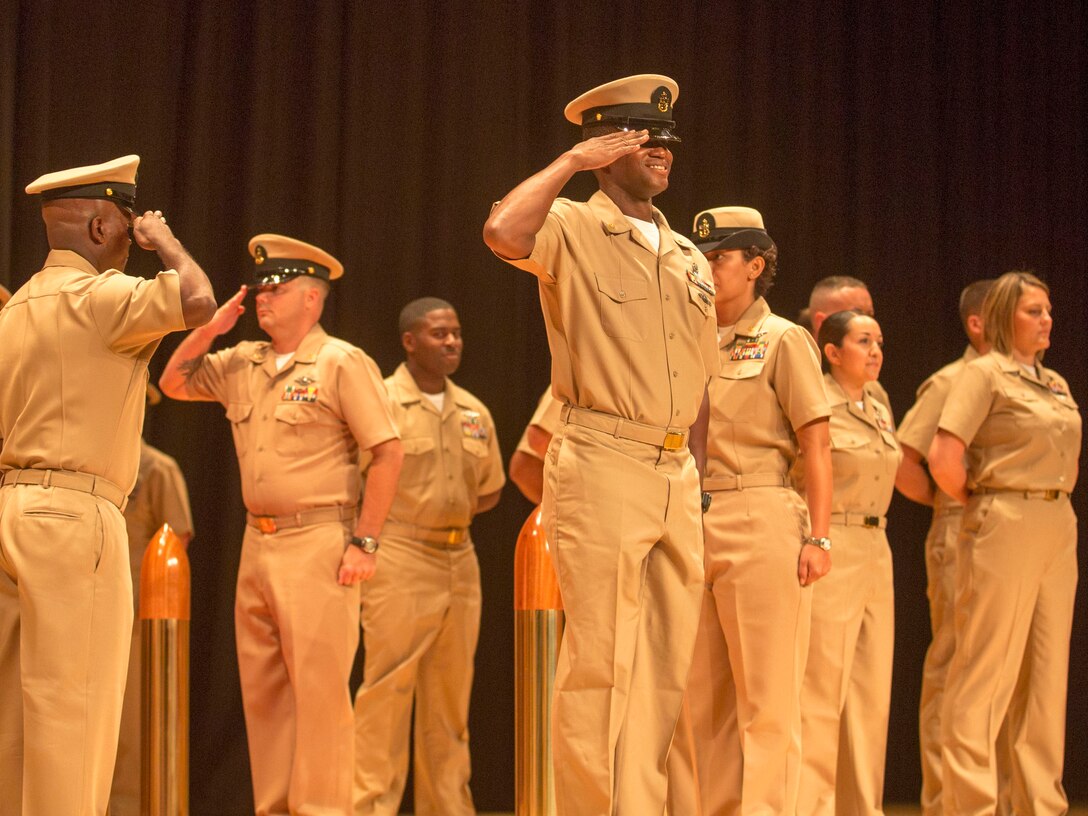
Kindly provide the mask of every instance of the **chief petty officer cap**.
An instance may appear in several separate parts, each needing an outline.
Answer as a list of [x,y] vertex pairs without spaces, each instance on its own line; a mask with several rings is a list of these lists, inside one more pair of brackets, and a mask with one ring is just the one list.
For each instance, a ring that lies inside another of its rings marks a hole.
[[751,246],[768,249],[775,244],[765,229],[761,214],[753,208],[741,206],[730,206],[707,210],[697,215],[694,221],[691,239],[704,254],[718,250],[745,249]]
[[299,240],[277,234],[265,233],[254,236],[249,242],[248,249],[255,262],[254,284],[258,286],[280,284],[301,276],[315,277],[326,281],[335,280],[343,275],[343,266],[338,260],[320,248]]
[[674,132],[676,125],[673,108],[679,94],[678,84],[669,77],[656,74],[641,74],[623,78],[604,84],[582,94],[567,105],[564,112],[567,120],[584,128],[600,125],[612,125],[624,130],[649,130],[650,142],[659,142],[667,146],[681,142]]
[[111,200],[124,210],[134,211],[136,199],[137,170],[140,159],[138,155],[128,155],[101,164],[74,168],[45,174],[29,184],[24,190],[29,194],[41,194],[43,202],[64,198]]

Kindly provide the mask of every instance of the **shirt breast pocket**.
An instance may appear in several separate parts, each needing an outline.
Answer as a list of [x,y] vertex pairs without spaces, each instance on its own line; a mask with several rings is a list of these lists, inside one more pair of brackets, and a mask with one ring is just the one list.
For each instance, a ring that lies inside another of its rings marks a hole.
[[402,448],[405,455],[399,481],[399,486],[417,486],[431,479],[437,479],[441,475],[435,471],[433,454],[437,444],[433,437],[410,437],[401,439]]
[[1007,386],[1001,390],[1005,398],[1007,411],[1020,427],[1035,428],[1041,419],[1042,403],[1039,396],[1026,387]]
[[646,281],[633,278],[595,274],[599,294],[601,323],[603,329],[608,336],[623,339],[643,341],[646,333],[648,285]]
[[274,411],[275,424],[274,437],[275,441],[274,445],[276,453],[283,456],[297,456],[317,448],[313,434],[317,429],[319,407],[315,404],[288,403],[276,405]]
[[251,429],[250,420],[253,407],[252,403],[244,403],[230,402],[226,408],[226,417],[230,421],[237,454],[240,459],[245,456],[248,446],[248,437]]

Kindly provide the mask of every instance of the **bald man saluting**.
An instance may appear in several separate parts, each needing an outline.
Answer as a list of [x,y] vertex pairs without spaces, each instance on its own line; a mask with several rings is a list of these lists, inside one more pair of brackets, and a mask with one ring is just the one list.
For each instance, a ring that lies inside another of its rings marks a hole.
[[[40,196],[50,251],[43,266],[0,311],[0,369],[7,379],[0,393],[0,773],[0,814],[80,816],[105,813],[116,751],[133,613],[126,525],[121,513],[137,478],[148,363],[164,334],[207,323],[216,309],[210,281],[167,226],[160,211],[134,215],[137,155],[102,164],[46,174],[25,189]],[[150,280],[123,274],[132,241],[156,252],[168,269]]]

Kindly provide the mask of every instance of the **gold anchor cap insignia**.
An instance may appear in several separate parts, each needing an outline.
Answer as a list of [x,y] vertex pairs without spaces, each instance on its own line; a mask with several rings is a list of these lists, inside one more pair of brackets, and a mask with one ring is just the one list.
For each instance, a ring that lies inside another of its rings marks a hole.
[[710,235],[711,229],[709,218],[705,215],[699,220],[698,233],[699,237],[705,239]]
[[265,248],[261,245],[257,245],[254,251],[255,263],[258,265],[262,264],[265,262],[267,255]]

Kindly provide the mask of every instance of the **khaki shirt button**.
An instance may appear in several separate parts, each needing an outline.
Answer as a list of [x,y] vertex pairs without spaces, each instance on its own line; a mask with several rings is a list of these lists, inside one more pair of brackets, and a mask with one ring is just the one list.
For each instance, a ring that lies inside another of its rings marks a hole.
[[680,415],[680,411],[677,409],[674,414],[675,416],[679,416]]
[[1059,482],[1063,482],[1065,481],[1065,477],[1064,476],[1060,476],[1062,477],[1059,477]]
[[263,445],[259,445],[255,448],[258,452],[262,452],[264,450],[264,446]]
[[667,301],[671,300],[671,295],[669,294],[665,294],[664,299]]
[[670,332],[668,336],[670,340],[675,338],[675,332]]
[[678,371],[673,370],[675,371],[672,372],[674,378],[678,377]]
[[622,298],[625,298],[626,294],[624,290],[622,290],[619,292],[619,296],[622,300]]
[[262,415],[262,419],[266,421],[269,417],[270,416],[266,413]]

